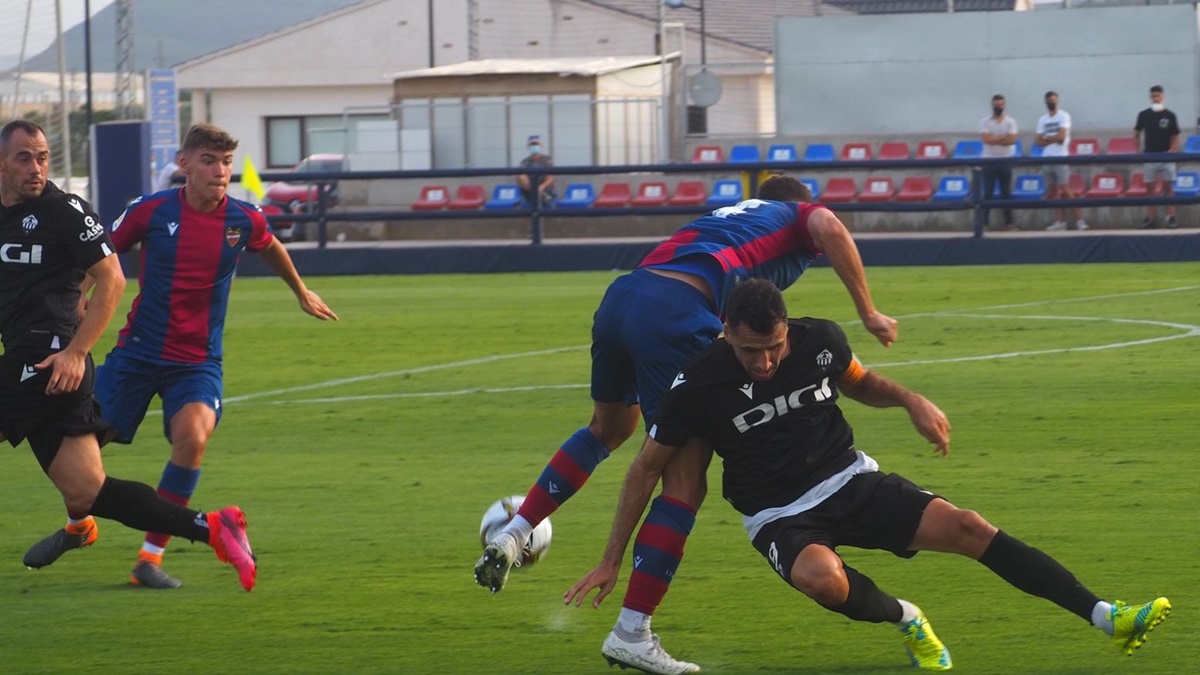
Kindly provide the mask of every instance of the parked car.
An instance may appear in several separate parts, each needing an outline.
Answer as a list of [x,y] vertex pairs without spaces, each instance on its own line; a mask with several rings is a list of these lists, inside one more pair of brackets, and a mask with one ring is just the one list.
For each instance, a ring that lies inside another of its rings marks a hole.
[[[280,214],[301,214],[314,212],[318,198],[318,184],[304,182],[303,174],[345,171],[346,165],[343,155],[337,154],[314,154],[304,159],[292,169],[292,173],[297,174],[295,179],[272,183],[266,190],[263,210],[270,216]],[[283,241],[301,241],[305,239],[305,224],[273,219],[271,223],[276,235]],[[326,207],[337,206],[337,182],[324,183]]]

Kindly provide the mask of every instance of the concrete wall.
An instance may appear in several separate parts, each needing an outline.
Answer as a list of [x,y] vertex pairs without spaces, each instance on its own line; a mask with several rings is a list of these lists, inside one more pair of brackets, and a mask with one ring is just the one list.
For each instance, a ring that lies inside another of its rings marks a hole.
[[1137,112],[1148,105],[1148,87],[1160,83],[1166,88],[1168,106],[1178,114],[1181,126],[1191,129],[1198,113],[1197,9],[1189,5],[1099,8],[1052,11],[861,16],[781,19],[776,24],[776,79],[778,132],[784,135],[817,136],[848,134],[919,134],[974,133],[981,118],[989,113],[991,96],[999,92],[1008,98],[1008,109],[1024,130],[1032,130],[1044,110],[1043,95],[1048,89],[1060,92],[1062,108],[1072,115],[1075,130],[1132,128]]

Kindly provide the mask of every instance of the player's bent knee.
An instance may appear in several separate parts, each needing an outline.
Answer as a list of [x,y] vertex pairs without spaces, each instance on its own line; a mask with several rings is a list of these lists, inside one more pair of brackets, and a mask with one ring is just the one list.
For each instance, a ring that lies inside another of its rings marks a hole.
[[845,602],[848,595],[848,582],[840,560],[831,550],[828,555],[824,555],[825,551],[811,551],[814,547],[810,546],[798,557],[791,570],[791,582],[795,588],[818,603],[828,606],[838,606]]

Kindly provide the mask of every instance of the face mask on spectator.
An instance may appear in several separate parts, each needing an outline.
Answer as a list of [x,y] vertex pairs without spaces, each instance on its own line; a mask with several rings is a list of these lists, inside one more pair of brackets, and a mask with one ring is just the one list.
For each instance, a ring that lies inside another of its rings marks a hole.
[[1161,103],[1153,103],[1150,107],[1152,111],[1156,112],[1160,112],[1165,109],[1165,105]]
[[1004,111],[1004,107],[1000,106],[993,106],[993,112],[995,116],[999,116],[1003,115]]
[[1051,102],[1047,101],[1046,104],[1047,109],[1052,113],[1056,110],[1057,105],[1055,102]]
[[529,146],[530,154],[539,154],[541,150],[541,146],[536,144]]

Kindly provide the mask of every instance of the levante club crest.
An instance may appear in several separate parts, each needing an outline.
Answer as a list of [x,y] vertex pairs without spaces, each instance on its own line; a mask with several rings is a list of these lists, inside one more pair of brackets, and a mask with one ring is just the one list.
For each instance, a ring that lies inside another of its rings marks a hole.
[[231,226],[226,228],[225,233],[225,238],[229,246],[233,247],[237,245],[241,238],[242,234],[240,229],[236,227]]

